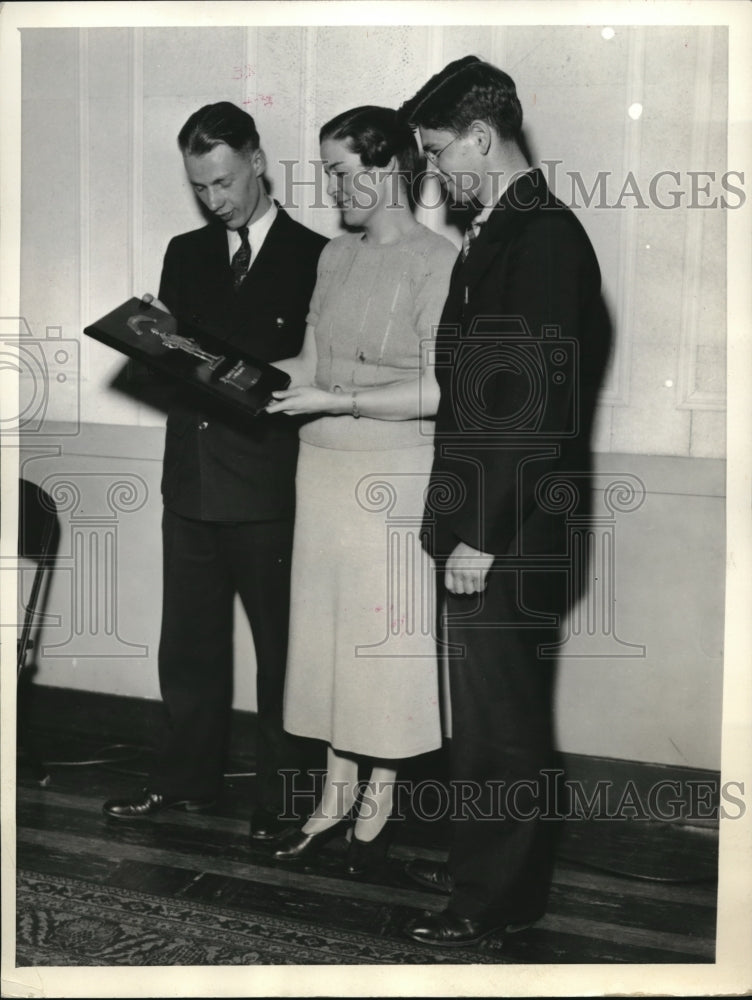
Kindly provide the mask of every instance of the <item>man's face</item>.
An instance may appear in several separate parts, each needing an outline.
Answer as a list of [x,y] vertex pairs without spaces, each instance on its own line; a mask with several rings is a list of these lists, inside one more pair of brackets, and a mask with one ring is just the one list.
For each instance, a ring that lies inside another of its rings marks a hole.
[[265,168],[264,156],[261,150],[250,152],[240,152],[221,142],[207,153],[200,155],[184,154],[184,162],[188,178],[196,195],[208,210],[221,221],[228,230],[236,230],[260,217],[266,209],[267,201],[263,194],[260,178]]
[[482,182],[482,159],[478,153],[478,147],[471,132],[465,135],[455,133],[445,129],[433,129],[420,126],[419,131],[422,146],[427,159],[428,169],[435,174],[454,202],[461,204],[471,203],[478,195]]

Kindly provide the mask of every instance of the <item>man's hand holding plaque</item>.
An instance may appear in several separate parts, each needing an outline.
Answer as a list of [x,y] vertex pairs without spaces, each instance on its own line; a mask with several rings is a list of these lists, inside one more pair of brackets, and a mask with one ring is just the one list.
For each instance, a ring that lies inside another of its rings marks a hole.
[[85,334],[153,369],[200,390],[221,401],[236,412],[252,415],[262,412],[271,399],[273,391],[287,388],[290,380],[286,374],[269,363],[256,359],[210,335],[191,326],[175,316],[154,296],[147,294],[140,299],[132,298],[84,330]]

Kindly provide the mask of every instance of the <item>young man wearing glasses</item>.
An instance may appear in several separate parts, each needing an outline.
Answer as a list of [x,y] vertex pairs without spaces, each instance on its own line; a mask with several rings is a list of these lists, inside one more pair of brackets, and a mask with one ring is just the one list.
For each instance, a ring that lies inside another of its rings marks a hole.
[[589,444],[595,399],[609,350],[609,322],[600,294],[600,272],[590,241],[574,215],[549,190],[540,170],[530,168],[522,149],[522,109],[510,76],[472,55],[452,63],[427,82],[401,110],[418,131],[428,161],[452,200],[477,212],[455,267],[436,342],[437,374],[442,396],[436,422],[436,448],[423,535],[436,560],[448,640],[452,728],[450,775],[454,798],[453,833],[448,865],[416,860],[406,869],[415,882],[449,896],[446,910],[411,920],[404,930],[414,940],[437,946],[461,946],[535,922],[546,910],[554,857],[552,690],[558,627],[582,576],[569,562],[571,525],[586,523],[589,499]]

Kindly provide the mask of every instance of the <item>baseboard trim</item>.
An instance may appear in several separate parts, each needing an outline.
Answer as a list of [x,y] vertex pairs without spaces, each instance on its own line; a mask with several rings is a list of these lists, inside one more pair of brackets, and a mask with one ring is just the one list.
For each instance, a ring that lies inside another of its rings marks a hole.
[[[722,794],[720,772],[708,769],[570,753],[560,753],[561,774],[551,774],[551,781],[562,782],[562,802],[570,803],[594,818],[612,820],[626,819],[661,820],[700,826],[718,826]],[[123,742],[151,748],[156,744],[164,720],[161,701],[27,683],[24,687],[25,723],[32,731],[57,732],[98,737],[110,742]],[[232,714],[229,750],[233,758],[243,761],[254,760],[256,713],[235,709]],[[410,776],[422,780],[441,780],[446,773],[446,751],[438,751],[410,762]],[[744,812],[744,803],[732,797],[726,803],[730,815]]]

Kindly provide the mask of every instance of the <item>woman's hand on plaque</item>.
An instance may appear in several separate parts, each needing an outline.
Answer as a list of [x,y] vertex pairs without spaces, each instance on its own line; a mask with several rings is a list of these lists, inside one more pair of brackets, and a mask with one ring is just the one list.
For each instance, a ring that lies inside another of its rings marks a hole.
[[343,403],[337,394],[309,385],[272,392],[273,400],[267,406],[265,411],[271,414],[282,413],[292,416],[297,415],[307,415],[328,412],[332,413],[343,412]]

